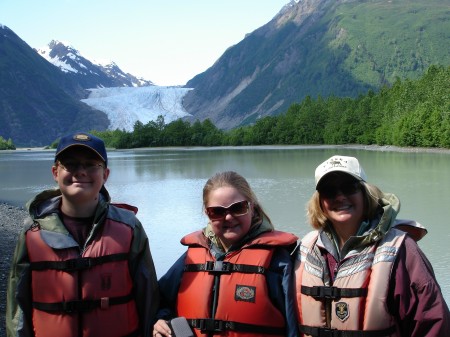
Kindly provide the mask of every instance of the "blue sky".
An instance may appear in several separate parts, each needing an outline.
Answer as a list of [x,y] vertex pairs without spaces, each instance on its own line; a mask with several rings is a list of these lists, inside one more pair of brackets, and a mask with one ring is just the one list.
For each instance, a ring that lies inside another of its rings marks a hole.
[[248,34],[270,21],[289,0],[95,0],[0,0],[0,23],[8,27],[33,48],[43,47],[53,40],[68,42],[87,58],[112,60],[123,70],[137,76],[141,76],[159,85],[182,85],[193,77],[209,68],[224,52],[227,48],[240,42]]

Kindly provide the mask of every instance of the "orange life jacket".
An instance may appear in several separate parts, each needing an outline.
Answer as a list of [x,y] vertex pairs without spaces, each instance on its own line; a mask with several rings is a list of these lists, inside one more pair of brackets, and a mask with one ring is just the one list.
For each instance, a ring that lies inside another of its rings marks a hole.
[[[196,232],[183,238],[182,243],[189,246],[185,263],[185,269],[178,294],[177,305],[178,315],[186,317],[194,330],[196,336],[216,335],[237,337],[252,336],[285,336],[285,319],[282,314],[273,304],[270,299],[265,273],[270,264],[274,249],[278,246],[288,246],[296,243],[297,236],[287,233],[274,231],[263,234],[244,246],[238,251],[228,254],[223,261],[217,261],[213,258],[201,232]],[[211,313],[215,307],[215,314]]]
[[128,255],[132,238],[132,225],[126,225],[126,219],[130,217],[130,211],[117,208],[110,205],[107,218],[81,256],[80,249],[76,244],[68,244],[67,235],[34,227],[26,232],[26,241],[32,273],[31,280],[33,308],[32,317],[35,335],[48,337],[73,336],[138,336],[139,319],[132,291],[133,285],[128,266]]

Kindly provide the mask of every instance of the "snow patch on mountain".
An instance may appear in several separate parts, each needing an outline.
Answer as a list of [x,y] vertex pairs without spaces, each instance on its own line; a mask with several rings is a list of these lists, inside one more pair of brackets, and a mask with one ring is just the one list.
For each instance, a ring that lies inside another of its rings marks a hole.
[[136,120],[146,124],[150,121],[155,121],[160,115],[164,117],[165,123],[169,123],[180,118],[191,115],[185,111],[182,105],[182,100],[185,94],[193,88],[189,88],[158,86],[151,86],[147,87],[119,87],[107,88],[89,89],[90,93],[87,99],[80,100],[94,108],[106,113],[110,121],[109,130],[118,130],[132,131]]
[[[66,60],[70,60],[74,62],[81,68],[83,68],[85,71],[91,67],[90,65],[100,66],[105,67],[109,66],[110,67],[115,66],[115,62],[104,60],[96,61],[98,60],[90,60],[84,56],[68,41],[64,41],[52,40],[49,44],[43,47],[36,49],[37,52],[49,62],[60,68],[64,72],[69,72],[78,73],[79,71],[70,65]],[[83,64],[87,62],[87,65]]]
[[152,82],[141,77],[137,77],[131,74],[123,72],[118,65],[112,61],[101,59],[92,61],[84,56],[74,47],[68,42],[63,42],[56,40],[52,40],[48,45],[36,50],[38,54],[57,67],[64,73],[69,73],[85,88],[120,87],[118,86],[133,87],[153,85]]
[[[47,46],[37,49],[38,54],[39,54],[49,62],[53,64],[59,68],[64,72],[66,73],[71,72],[76,73],[79,72],[75,69],[68,63],[64,60],[60,59],[59,55],[53,56],[55,57],[50,56],[52,50],[50,46],[48,44]],[[68,52],[67,57],[75,61],[78,59],[77,51],[72,47],[70,45],[70,50],[75,50],[75,53],[69,53]],[[68,47],[70,44],[66,42],[63,43]],[[80,63],[80,67],[81,66],[85,68],[87,67]]]

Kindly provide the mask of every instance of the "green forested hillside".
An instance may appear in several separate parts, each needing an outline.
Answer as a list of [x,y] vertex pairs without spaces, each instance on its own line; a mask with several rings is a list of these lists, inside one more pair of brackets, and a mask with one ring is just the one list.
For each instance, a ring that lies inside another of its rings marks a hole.
[[448,65],[450,55],[448,49],[442,46],[442,41],[449,41],[449,31],[445,28],[450,26],[450,2],[441,0],[410,0],[406,1],[373,1],[342,3],[334,14],[335,21],[333,25],[336,29],[330,29],[328,36],[332,32],[336,33],[335,38],[330,40],[334,49],[347,45],[350,52],[344,63],[343,69],[346,69],[361,81],[379,87],[380,83],[393,83],[397,77],[413,79],[418,77],[432,64]]
[[390,145],[409,147],[435,147],[450,148],[450,67],[431,66],[419,80],[397,80],[392,87],[385,86],[377,93],[371,91],[354,99],[333,97],[315,99],[308,97],[300,103],[291,105],[287,112],[278,116],[266,117],[259,120],[252,126],[241,127],[227,131],[220,130],[208,120],[192,123],[180,120],[165,125],[162,116],[157,121],[144,124],[137,122],[133,132],[117,131],[96,132],[110,147],[123,148],[162,146],[272,145],[277,144],[291,145],[312,144],[367,144]]
[[450,0],[316,0],[291,2],[291,6],[266,25],[251,33],[239,43],[228,49],[214,65],[188,82],[186,86],[194,88],[182,99],[186,110],[199,120],[209,119],[220,128],[226,129],[253,124],[261,117],[282,114],[294,103],[299,103],[309,96],[314,99],[333,96],[354,98],[370,90],[377,91],[384,85],[393,85],[397,79],[417,79],[432,65],[441,65],[445,67],[450,65]]
[[377,94],[370,92],[355,99],[334,97],[313,99],[307,97],[302,103],[292,105],[285,114],[272,118],[265,118],[257,122],[254,126],[231,131],[228,137],[228,143],[236,143],[240,138],[242,143],[263,144],[371,144],[422,147],[443,147],[450,148],[450,68],[431,66],[423,77],[417,80],[396,81],[392,87],[384,87]]

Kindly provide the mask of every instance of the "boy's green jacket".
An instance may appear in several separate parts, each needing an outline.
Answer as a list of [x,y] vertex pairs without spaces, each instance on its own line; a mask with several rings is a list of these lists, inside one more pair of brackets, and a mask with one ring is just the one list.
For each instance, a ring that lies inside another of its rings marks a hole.
[[[6,326],[7,336],[34,336],[31,316],[32,312],[31,273],[29,259],[25,240],[26,232],[33,226],[37,226],[47,231],[65,235],[69,241],[71,236],[59,217],[59,210],[61,199],[61,193],[59,189],[44,191],[28,202],[27,207],[30,216],[25,220],[24,227],[19,236],[13,258],[11,262],[11,268],[8,281],[6,317]],[[159,294],[155,269],[149,246],[147,235],[140,221],[134,216],[133,236],[128,259],[130,272],[132,277],[136,304],[137,304],[142,336],[150,336],[153,328],[153,322],[159,303]],[[97,231],[101,230],[110,207],[116,207],[111,202],[107,190],[103,187],[100,193],[99,201],[95,213],[93,226],[84,247],[79,247],[80,255],[89,244]],[[137,211],[135,207],[129,206],[128,208]]]

